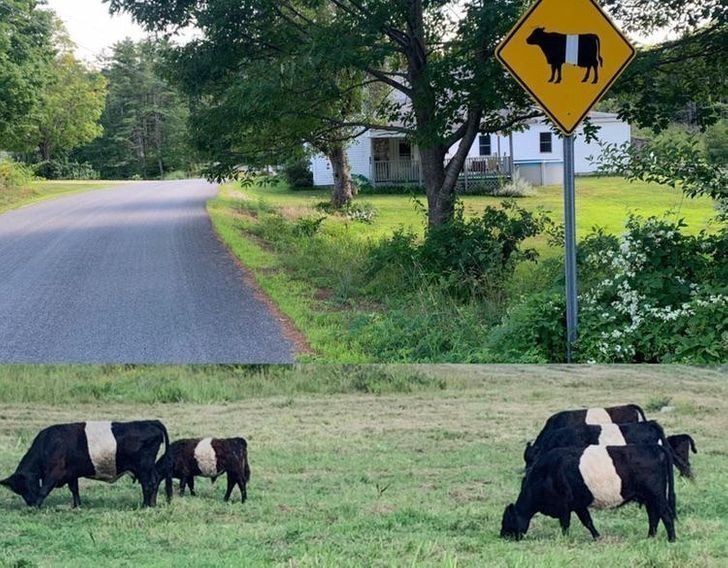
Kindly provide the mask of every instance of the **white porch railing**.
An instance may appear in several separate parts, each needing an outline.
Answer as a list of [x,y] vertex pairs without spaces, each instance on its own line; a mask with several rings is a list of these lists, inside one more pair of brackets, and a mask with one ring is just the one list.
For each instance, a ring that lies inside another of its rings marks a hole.
[[420,162],[412,159],[401,159],[392,161],[373,161],[373,182],[381,184],[404,183],[421,183],[422,179]]
[[[420,161],[411,159],[389,160],[376,160],[372,162],[372,183],[377,184],[422,183],[422,171]],[[510,157],[479,156],[467,158],[460,174],[461,180],[467,184],[470,180],[475,181],[482,178],[491,177],[503,177],[510,176],[512,171],[512,165]]]

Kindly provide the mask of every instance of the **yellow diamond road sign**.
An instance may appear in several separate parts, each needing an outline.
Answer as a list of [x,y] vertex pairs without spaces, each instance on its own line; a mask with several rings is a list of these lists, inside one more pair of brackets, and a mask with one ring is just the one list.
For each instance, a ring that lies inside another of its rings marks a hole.
[[527,11],[496,50],[496,56],[565,134],[572,134],[591,109],[600,99],[635,56],[636,51],[594,0],[538,0]]

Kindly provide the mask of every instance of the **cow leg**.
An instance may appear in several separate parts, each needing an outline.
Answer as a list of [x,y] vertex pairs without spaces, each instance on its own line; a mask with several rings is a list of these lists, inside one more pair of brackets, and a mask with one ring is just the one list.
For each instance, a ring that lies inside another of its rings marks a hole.
[[674,542],[676,539],[674,524],[674,518],[666,502],[662,501],[659,507],[659,515],[666,529],[668,537],[668,542]]
[[237,482],[237,484],[240,490],[241,494],[241,503],[245,503],[247,499],[247,495],[246,484],[243,480],[239,478]]
[[557,67],[557,79],[555,82],[557,83],[561,83],[562,79],[562,67],[563,66],[559,65]]
[[183,496],[184,494],[186,482],[186,477],[183,475],[180,480],[179,492],[180,496]]
[[194,488],[194,479],[195,479],[193,475],[190,475],[187,479],[187,486],[189,489],[190,495],[194,497],[196,494]]
[[599,78],[598,71],[598,65],[594,65],[594,78],[592,82],[592,84],[596,84],[597,83]]
[[586,69],[586,73],[583,79],[582,78],[582,82],[587,82],[589,79],[591,72],[591,66],[587,66]]
[[645,505],[647,510],[649,527],[648,532],[648,537],[650,538],[655,537],[660,518],[659,512],[655,506],[654,502],[650,501]]
[[554,81],[556,73],[556,66],[552,65],[551,66],[551,75],[548,81],[550,83],[552,83]]
[[225,502],[229,501],[231,494],[233,490],[236,485],[237,480],[229,471],[227,474],[227,489],[224,498]]
[[81,504],[79,492],[78,478],[74,479],[69,481],[68,484],[69,489],[72,495],[72,508],[78,508]]
[[152,481],[151,496],[151,500],[152,506],[156,506],[160,479],[155,467],[153,468],[151,474]]
[[560,525],[562,529],[562,534],[567,535],[569,531],[571,519],[571,511],[566,511],[559,519]]
[[601,537],[594,525],[588,509],[581,509],[576,511],[577,516],[583,525],[588,529],[592,536],[595,540]]

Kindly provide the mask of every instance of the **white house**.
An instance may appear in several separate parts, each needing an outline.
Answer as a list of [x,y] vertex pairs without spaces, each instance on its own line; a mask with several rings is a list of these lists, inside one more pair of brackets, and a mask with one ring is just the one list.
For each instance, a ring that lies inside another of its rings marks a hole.
[[[536,185],[548,185],[561,183],[563,175],[563,146],[560,140],[542,120],[532,120],[526,130],[508,135],[479,135],[470,150],[465,168],[466,175],[510,175],[512,166],[518,175]],[[421,181],[418,150],[405,139],[404,135],[385,131],[368,131],[349,145],[348,153],[352,174],[364,176],[376,185],[416,183]],[[591,112],[590,116],[592,123],[600,127],[595,142],[587,143],[581,130],[577,131],[575,143],[575,170],[577,174],[586,174],[594,172],[596,168],[588,158],[599,155],[600,149],[599,142],[621,144],[630,141],[631,133],[630,125],[618,119],[615,113]],[[325,156],[317,155],[310,160],[315,186],[328,186],[333,184],[331,165]]]

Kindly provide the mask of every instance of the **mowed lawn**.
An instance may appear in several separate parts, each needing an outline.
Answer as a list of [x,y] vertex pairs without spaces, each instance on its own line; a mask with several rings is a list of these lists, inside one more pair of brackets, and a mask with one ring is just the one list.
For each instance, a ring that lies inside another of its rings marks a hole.
[[108,187],[122,183],[118,181],[33,181],[28,186],[15,188],[0,188],[0,213],[19,207],[36,202],[64,195]]
[[[610,233],[618,234],[622,232],[629,214],[665,216],[672,218],[684,218],[691,233],[709,228],[709,221],[715,214],[714,203],[708,198],[693,199],[685,197],[679,189],[642,182],[628,182],[618,177],[582,177],[576,179],[578,237],[584,237],[595,226],[603,227]],[[418,204],[426,205],[425,195],[361,195],[356,199],[373,205],[378,212],[374,224],[349,223],[351,231],[367,236],[387,235],[400,227],[422,232],[424,226],[424,217]],[[284,215],[295,217],[318,214],[314,206],[330,198],[327,190],[306,190],[292,191],[283,183],[272,185],[249,185],[242,189],[237,182],[223,185],[219,205],[223,199],[260,201],[281,211]],[[517,199],[518,205],[529,210],[544,209],[554,221],[563,222],[563,191],[561,185],[536,188],[536,195]],[[499,197],[475,196],[463,196],[461,200],[469,214],[478,214],[487,206],[498,206],[504,199]]]
[[[163,376],[165,369],[99,369],[97,380],[88,368],[73,376],[68,369],[0,371],[0,476],[10,473],[39,429],[53,423],[89,419],[162,418],[174,438],[207,435],[248,437],[252,473],[248,503],[222,503],[225,481],[198,480],[198,497],[177,498],[152,510],[140,510],[140,488],[125,477],[114,485],[82,480],[82,509],[71,510],[68,489],[54,491],[41,510],[28,509],[17,496],[0,490],[2,564],[10,566],[301,566],[600,566],[723,567],[728,561],[728,452],[724,436],[728,426],[728,384],[725,371],[676,367],[441,367],[399,368],[391,378],[400,390],[408,390],[401,374],[410,373],[412,392],[363,393],[367,372],[383,374],[384,370],[325,367],[286,371],[286,380],[249,375],[240,369],[170,370],[177,383],[150,380],[146,375]],[[638,402],[670,432],[689,432],[694,436],[700,453],[692,457],[697,482],[677,479],[678,510],[677,543],[667,543],[662,525],[656,539],[648,540],[646,512],[633,504],[617,510],[594,512],[594,522],[604,537],[595,543],[574,518],[570,536],[562,537],[557,521],[538,516],[523,542],[506,542],[497,537],[503,508],[518,494],[523,446],[551,413],[564,408]],[[296,379],[296,373],[304,373],[312,388],[331,389],[331,394],[305,394],[307,381]],[[35,377],[35,389],[10,383]]]

